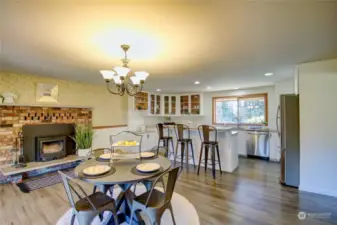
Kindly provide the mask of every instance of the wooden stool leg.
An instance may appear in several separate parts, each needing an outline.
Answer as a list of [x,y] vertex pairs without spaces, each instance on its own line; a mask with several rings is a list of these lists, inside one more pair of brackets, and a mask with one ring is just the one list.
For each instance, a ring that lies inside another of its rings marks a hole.
[[201,144],[200,153],[199,157],[199,161],[198,166],[197,175],[199,175],[201,163],[202,157],[203,148],[203,144]]
[[216,174],[215,165],[215,146],[212,146],[211,149],[211,153],[212,163],[212,167],[213,179],[215,179],[215,172]]
[[207,172],[208,164],[208,159],[209,149],[209,145],[206,145],[205,148],[205,172]]
[[217,155],[219,164],[220,174],[222,174],[221,163],[219,151],[219,147],[220,146],[216,145]]
[[193,162],[194,166],[194,169],[196,169],[195,159],[194,154],[193,144],[194,143],[190,142],[192,157]]

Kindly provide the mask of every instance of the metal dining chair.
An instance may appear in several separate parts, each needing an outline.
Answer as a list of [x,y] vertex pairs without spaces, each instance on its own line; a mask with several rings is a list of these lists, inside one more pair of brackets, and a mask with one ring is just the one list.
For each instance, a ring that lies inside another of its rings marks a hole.
[[[173,195],[176,182],[179,175],[182,169],[181,167],[176,167],[165,172],[158,177],[154,182],[151,190],[134,198],[132,202],[132,207],[131,212],[130,223],[128,224],[132,225],[133,217],[136,211],[144,211],[148,216],[150,220],[153,225],[161,225],[161,218],[165,210],[169,208],[170,214],[171,212],[172,220],[174,225],[176,224],[173,212],[171,201]],[[156,184],[164,177],[168,173],[168,181],[164,192],[155,189]]]
[[[88,196],[82,187],[73,179],[67,175],[60,171],[58,172],[61,176],[66,193],[69,201],[72,207],[72,215],[70,224],[73,225],[76,217],[80,225],[90,225],[93,219],[101,214],[106,211],[110,211],[114,218],[114,223],[117,225],[119,224],[116,211],[115,200],[101,192],[96,192]],[[79,200],[75,202],[73,197],[75,193]],[[79,190],[82,194],[82,197],[79,193]]]

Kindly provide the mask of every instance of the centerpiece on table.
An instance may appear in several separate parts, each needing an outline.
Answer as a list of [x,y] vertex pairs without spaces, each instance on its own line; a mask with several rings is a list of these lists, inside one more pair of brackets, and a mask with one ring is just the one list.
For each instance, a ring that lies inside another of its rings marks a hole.
[[87,124],[78,124],[76,125],[75,126],[75,136],[70,138],[72,138],[75,142],[76,144],[77,154],[79,156],[87,156],[90,151],[91,151],[92,143],[94,137],[94,133],[91,125]]

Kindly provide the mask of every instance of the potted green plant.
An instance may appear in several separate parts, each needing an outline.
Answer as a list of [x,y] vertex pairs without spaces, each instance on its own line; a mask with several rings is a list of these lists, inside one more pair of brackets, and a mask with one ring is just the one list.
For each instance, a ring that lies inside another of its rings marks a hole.
[[91,150],[94,133],[92,129],[92,126],[87,124],[78,124],[76,125],[75,126],[75,136],[70,138],[72,138],[75,142],[76,143],[77,155],[79,156],[87,156],[87,155]]

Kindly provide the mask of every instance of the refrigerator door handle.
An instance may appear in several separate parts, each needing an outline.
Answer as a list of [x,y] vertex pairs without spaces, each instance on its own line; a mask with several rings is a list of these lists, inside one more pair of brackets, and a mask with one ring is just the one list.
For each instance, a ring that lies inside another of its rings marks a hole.
[[276,125],[277,131],[279,138],[281,135],[281,133],[279,128],[280,114],[280,107],[279,105],[277,109],[276,120]]
[[285,118],[286,113],[286,109],[285,98],[281,98],[281,102],[282,108],[280,108],[280,112],[281,126],[281,149],[286,149],[287,147],[287,143],[286,136],[287,138],[286,127],[286,116]]

